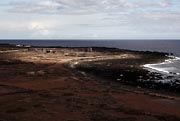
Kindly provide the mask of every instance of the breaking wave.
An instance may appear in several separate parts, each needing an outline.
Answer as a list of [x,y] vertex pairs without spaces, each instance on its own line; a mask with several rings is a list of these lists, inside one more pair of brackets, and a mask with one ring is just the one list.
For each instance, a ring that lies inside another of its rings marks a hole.
[[169,57],[172,59],[165,60],[165,62],[154,64],[146,64],[142,66],[146,69],[147,69],[152,72],[157,72],[162,74],[163,76],[163,80],[159,80],[157,81],[166,82],[172,82],[174,80],[180,80],[180,59],[179,57],[171,56]]

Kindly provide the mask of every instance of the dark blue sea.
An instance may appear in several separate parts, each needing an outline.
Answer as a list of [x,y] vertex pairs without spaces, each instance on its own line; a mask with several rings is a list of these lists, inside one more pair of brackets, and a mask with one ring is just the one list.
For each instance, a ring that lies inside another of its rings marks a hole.
[[41,46],[53,46],[72,47],[114,47],[122,49],[136,50],[151,51],[155,51],[172,53],[176,56],[179,56],[180,58],[180,40],[0,40],[0,43],[20,44],[28,45]]

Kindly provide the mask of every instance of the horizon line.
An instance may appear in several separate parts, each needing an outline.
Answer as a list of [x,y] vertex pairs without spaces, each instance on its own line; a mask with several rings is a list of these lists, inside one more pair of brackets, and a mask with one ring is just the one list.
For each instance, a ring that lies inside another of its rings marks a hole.
[[14,40],[18,40],[23,41],[34,40],[32,41],[39,40],[43,40],[41,41],[45,40],[44,41],[50,40],[57,41],[75,41],[79,40],[79,41],[83,40],[87,41],[88,40],[93,41],[97,41],[95,40],[100,41],[105,40],[103,41],[109,40],[107,41],[111,40],[116,41],[120,41],[125,40],[123,41],[128,40],[180,40],[180,39],[0,39],[0,41],[6,40],[5,41],[11,40],[9,41]]

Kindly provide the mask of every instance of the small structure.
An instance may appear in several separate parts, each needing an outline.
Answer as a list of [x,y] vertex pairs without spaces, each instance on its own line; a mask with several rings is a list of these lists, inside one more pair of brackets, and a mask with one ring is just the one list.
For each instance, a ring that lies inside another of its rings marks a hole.
[[24,46],[19,44],[17,45],[15,46],[17,47],[22,47]]
[[57,52],[54,50],[49,50],[51,54],[52,52],[53,54]]
[[27,48],[30,48],[32,46],[30,45],[27,45],[23,47]]
[[46,49],[41,50],[45,53],[53,53],[53,54],[57,52],[55,50],[47,49]]
[[91,48],[87,48],[87,52],[93,52],[93,49]]

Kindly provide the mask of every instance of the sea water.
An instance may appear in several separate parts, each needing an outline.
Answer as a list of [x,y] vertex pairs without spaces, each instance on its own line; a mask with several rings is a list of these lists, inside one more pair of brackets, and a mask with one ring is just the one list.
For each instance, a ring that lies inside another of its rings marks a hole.
[[41,46],[52,46],[71,47],[113,47],[123,49],[133,50],[148,51],[152,51],[165,52],[172,53],[176,56],[179,56],[180,58],[180,40],[0,40],[0,43],[20,44],[28,45]]

